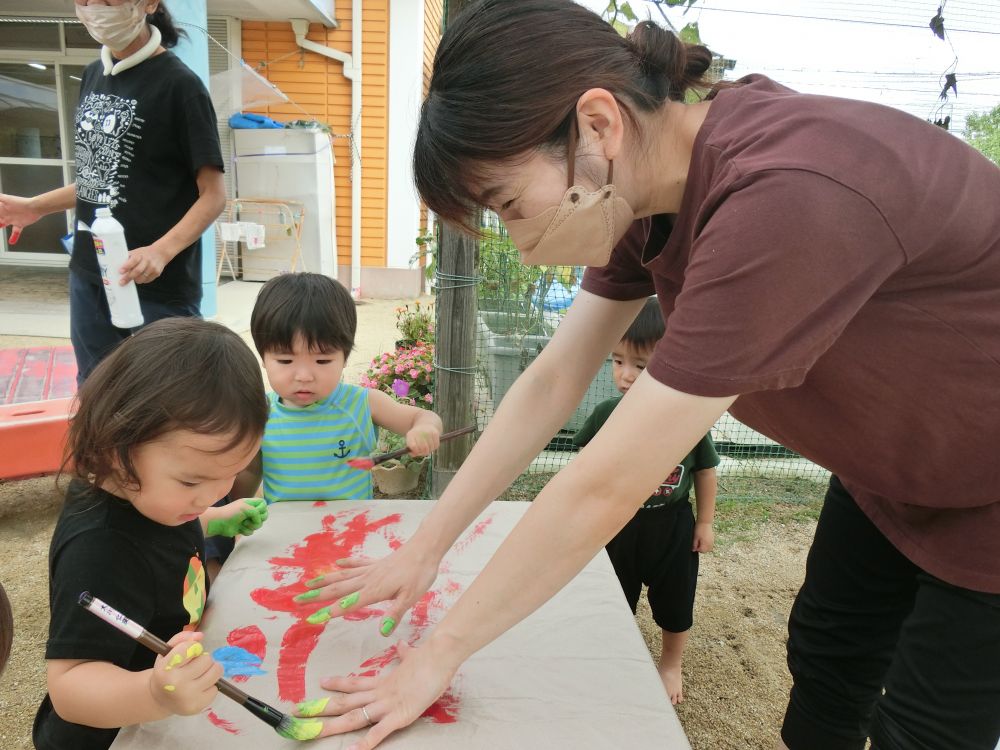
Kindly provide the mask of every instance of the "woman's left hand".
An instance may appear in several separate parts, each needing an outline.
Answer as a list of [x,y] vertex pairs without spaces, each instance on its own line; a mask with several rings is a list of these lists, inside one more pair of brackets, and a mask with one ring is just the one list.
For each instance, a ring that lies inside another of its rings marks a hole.
[[142,284],[151,282],[160,276],[168,260],[164,253],[151,245],[134,249],[129,252],[129,257],[125,264],[120,268],[121,277],[120,284],[124,285],[131,281]]
[[375,677],[333,677],[321,681],[322,688],[340,693],[330,699],[320,711],[301,711],[305,705],[317,705],[314,700],[300,706],[299,716],[314,716],[323,719],[322,737],[371,728],[362,739],[349,746],[347,750],[370,750],[378,745],[390,734],[411,724],[447,689],[457,669],[454,654],[435,642],[433,636],[423,645],[416,649],[401,641],[397,644],[399,664],[392,672]]

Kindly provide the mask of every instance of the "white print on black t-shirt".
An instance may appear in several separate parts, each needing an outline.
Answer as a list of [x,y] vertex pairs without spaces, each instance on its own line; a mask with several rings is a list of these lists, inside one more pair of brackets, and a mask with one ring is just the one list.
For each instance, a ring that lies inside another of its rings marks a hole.
[[653,496],[669,496],[677,489],[681,482],[684,472],[684,465],[678,465],[664,482],[654,491]]
[[108,94],[90,93],[81,101],[76,118],[75,155],[77,168],[76,183],[77,197],[84,201],[113,208],[122,200],[122,188],[127,179],[134,152],[134,142],[139,140],[142,120],[135,116],[137,101]]

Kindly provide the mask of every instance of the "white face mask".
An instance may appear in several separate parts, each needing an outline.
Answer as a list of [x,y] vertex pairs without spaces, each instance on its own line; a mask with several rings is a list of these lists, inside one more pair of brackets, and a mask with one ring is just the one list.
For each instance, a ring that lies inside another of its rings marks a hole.
[[122,51],[137,38],[147,23],[143,6],[146,0],[128,0],[123,4],[114,6],[98,5],[75,6],[77,17],[96,41],[114,51]]

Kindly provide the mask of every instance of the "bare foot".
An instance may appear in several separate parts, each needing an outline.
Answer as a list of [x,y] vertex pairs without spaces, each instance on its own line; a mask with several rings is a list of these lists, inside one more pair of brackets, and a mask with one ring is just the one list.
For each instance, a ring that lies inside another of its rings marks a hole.
[[673,705],[683,702],[682,676],[680,666],[673,666],[661,665],[659,669],[660,676],[672,704]]

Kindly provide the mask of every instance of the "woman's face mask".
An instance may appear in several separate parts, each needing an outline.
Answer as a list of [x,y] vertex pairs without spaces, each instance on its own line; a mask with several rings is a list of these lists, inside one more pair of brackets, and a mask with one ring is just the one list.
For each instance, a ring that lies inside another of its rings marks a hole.
[[559,205],[551,207],[533,218],[504,221],[510,239],[519,251],[523,263],[530,265],[583,265],[600,268],[608,263],[613,248],[624,235],[634,219],[634,211],[624,199],[617,196],[613,180],[613,162],[609,162],[607,184],[596,191],[589,191],[574,183],[577,136],[577,127],[575,121],[571,127],[568,145],[568,188]]
[[96,41],[114,51],[123,50],[137,38],[146,25],[146,14],[143,8],[145,0],[127,0],[119,5],[76,5],[76,15]]

